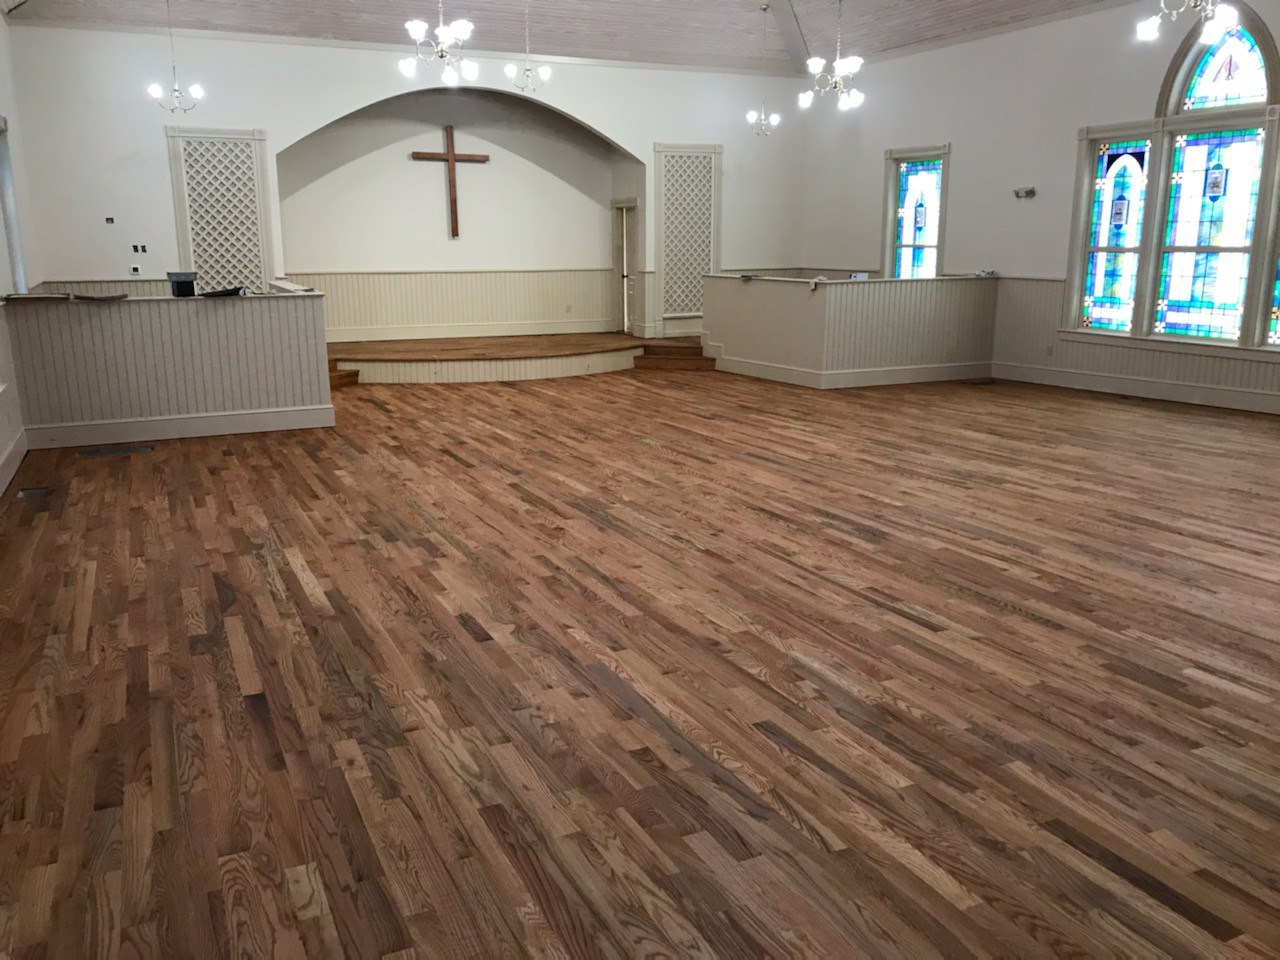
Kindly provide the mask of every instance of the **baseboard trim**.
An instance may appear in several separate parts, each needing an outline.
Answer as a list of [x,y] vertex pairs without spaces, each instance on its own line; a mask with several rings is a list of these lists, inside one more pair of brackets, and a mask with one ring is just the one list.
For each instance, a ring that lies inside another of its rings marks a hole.
[[1095,374],[1090,372],[996,362],[992,366],[992,376],[1000,379],[1027,382],[1107,393],[1271,414],[1280,414],[1280,394],[1155,379]]
[[632,370],[635,358],[643,353],[643,348],[619,351],[552,357],[493,360],[407,361],[391,362],[339,361],[339,369],[359,370],[361,384],[444,384],[510,382],[566,378]]
[[663,337],[671,337],[698,336],[703,332],[703,320],[700,316],[695,318],[680,318],[664,319],[663,324]]
[[704,336],[704,342],[716,357],[718,370],[807,387],[826,390],[958,380],[992,376],[992,365],[986,361],[974,362],[832,371],[821,371],[812,369],[724,356],[721,348],[708,342]]
[[428,326],[334,327],[326,331],[326,341],[334,343],[393,340],[436,339],[557,334],[619,332],[619,323],[610,319],[588,319],[491,323],[466,323]]
[[28,438],[25,430],[20,429],[10,445],[0,457],[0,495],[4,494],[17,472],[28,449]]
[[29,426],[25,432],[29,449],[49,449],[67,447],[216,436],[236,434],[334,427],[335,419],[332,404],[322,406],[146,418],[117,421],[100,421]]

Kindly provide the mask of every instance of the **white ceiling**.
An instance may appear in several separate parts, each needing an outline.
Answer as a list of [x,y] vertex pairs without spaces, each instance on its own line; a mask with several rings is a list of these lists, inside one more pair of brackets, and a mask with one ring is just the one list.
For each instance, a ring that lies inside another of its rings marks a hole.
[[[817,54],[831,58],[835,43],[836,0],[773,0],[778,22],[770,21],[768,48],[762,55],[760,0],[534,0],[533,46],[536,54],[696,66],[765,69],[780,73],[794,72],[799,61],[795,35],[790,50],[777,22],[787,23],[792,2],[805,42]],[[1126,0],[845,0],[846,51],[871,58],[909,48],[957,42],[1020,24],[1116,5]],[[413,17],[434,20],[434,0],[171,0],[175,28],[377,43],[408,43],[402,24]],[[8,18],[15,22],[83,22],[127,26],[158,27],[165,24],[165,0],[22,0]],[[478,25],[470,46],[478,50],[511,52],[523,48],[523,0],[446,0],[446,19],[466,16]],[[0,0],[0,6],[10,6],[18,0]]]

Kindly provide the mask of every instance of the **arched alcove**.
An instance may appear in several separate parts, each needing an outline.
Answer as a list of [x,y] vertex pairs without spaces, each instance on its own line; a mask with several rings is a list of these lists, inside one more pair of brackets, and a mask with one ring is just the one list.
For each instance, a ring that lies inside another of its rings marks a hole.
[[[614,201],[643,199],[643,163],[586,126],[532,99],[490,90],[418,90],[367,106],[317,130],[278,153],[277,162],[286,270],[307,272],[595,270],[614,267]],[[443,151],[445,126],[454,126],[458,152],[489,155],[490,163],[458,166],[460,238],[450,237],[447,164],[412,162],[412,151]]]

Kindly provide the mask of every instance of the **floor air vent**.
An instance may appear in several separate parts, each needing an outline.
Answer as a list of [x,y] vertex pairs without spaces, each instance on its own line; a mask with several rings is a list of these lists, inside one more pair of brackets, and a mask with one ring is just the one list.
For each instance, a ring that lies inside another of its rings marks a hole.
[[967,385],[974,386],[994,386],[999,382],[993,378],[977,378],[965,381]]
[[147,453],[153,452],[154,447],[150,445],[95,449],[79,451],[77,455],[81,457],[98,457]]
[[51,488],[45,487],[31,488],[21,489],[17,495],[19,499],[32,499],[47,496],[52,492]]

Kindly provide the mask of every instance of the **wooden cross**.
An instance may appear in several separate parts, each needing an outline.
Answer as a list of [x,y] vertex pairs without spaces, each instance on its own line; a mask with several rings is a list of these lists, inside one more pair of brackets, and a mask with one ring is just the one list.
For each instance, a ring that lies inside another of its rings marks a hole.
[[457,163],[489,163],[490,155],[472,154],[458,154],[455,149],[454,127],[450,125],[444,128],[445,133],[446,149],[445,153],[429,152],[414,152],[410,155],[414,161],[424,161],[443,162],[448,164],[448,184],[452,237],[456,239],[460,236],[459,223],[457,179]]

